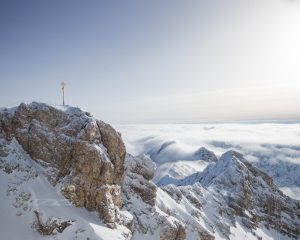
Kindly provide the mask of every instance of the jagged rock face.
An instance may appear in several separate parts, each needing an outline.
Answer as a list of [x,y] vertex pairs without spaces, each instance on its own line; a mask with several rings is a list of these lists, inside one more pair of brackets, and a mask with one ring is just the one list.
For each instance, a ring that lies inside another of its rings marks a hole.
[[140,239],[147,234],[147,239],[178,240],[182,240],[186,239],[186,234],[185,225],[179,220],[173,217],[168,213],[166,213],[162,210],[158,210],[156,204],[156,195],[158,188],[150,181],[152,178],[156,167],[153,161],[149,158],[143,155],[135,157],[127,154],[125,161],[125,172],[122,187],[123,208],[130,212],[134,216],[133,223],[135,231],[133,235],[133,239]]
[[[212,240],[216,238],[212,235],[215,233],[216,228],[215,226],[219,219],[209,219],[204,216],[211,214],[210,211],[211,208],[216,209],[216,207],[221,206],[214,198],[211,194],[198,183],[191,186],[181,186],[169,185],[162,187],[162,190],[170,196],[172,200],[176,202],[177,207],[170,207],[168,203],[170,199],[166,201],[167,197],[164,197],[157,202],[158,206],[162,211],[167,212],[172,216],[184,223],[187,229],[187,239],[199,239]],[[202,221],[205,221],[206,227],[203,226]],[[184,213],[182,213],[182,209],[186,209]],[[162,197],[162,194],[159,195]]]
[[[241,226],[254,236],[261,239],[261,230],[269,232],[268,234],[272,236],[272,232],[276,232],[284,238],[288,238],[299,239],[299,233],[300,207],[299,201],[290,198],[282,194],[269,176],[255,168],[240,154],[233,151],[229,151],[221,156],[218,162],[209,166],[202,172],[194,174],[181,181],[177,181],[178,185],[169,185],[162,187],[162,190],[169,195],[169,199],[159,192],[159,198],[158,207],[165,212],[169,212],[172,216],[180,220],[193,230],[193,232],[199,232],[199,239],[214,239],[214,236],[218,235],[225,239],[235,238],[231,228],[238,228]],[[182,215],[182,209],[186,212]],[[188,235],[192,231],[188,229]],[[201,224],[205,222],[206,227]]]
[[283,234],[294,238],[298,238],[300,233],[299,225],[295,219],[300,219],[300,206],[299,202],[286,196],[274,185],[271,177],[251,165],[241,154],[234,151],[229,151],[221,156],[217,164],[209,166],[205,171],[200,174],[198,179],[201,184],[216,193],[221,195],[227,203],[233,215],[239,216],[243,218],[243,224],[250,229],[254,229],[260,224],[276,229]]
[[[126,158],[125,166],[126,164],[126,170],[123,182],[123,186],[125,197],[124,201],[131,198],[131,194],[133,193],[143,200],[143,202],[150,205],[150,206],[154,206],[156,197],[156,187],[153,183],[149,181],[153,176],[155,169],[155,164],[149,159],[145,156],[135,157],[128,155]],[[131,191],[125,191],[130,190]]]
[[161,233],[160,238],[162,240],[182,240],[186,239],[186,234],[185,227],[180,221],[176,221],[175,219],[172,221],[171,222],[168,218],[169,221],[164,222],[162,228],[163,229]]
[[35,103],[30,104],[22,104],[13,111],[4,110],[0,112],[0,132],[9,140],[15,138],[32,159],[45,162],[55,169],[55,176],[48,176],[51,180],[52,184],[61,184],[61,191],[65,197],[77,206],[84,207],[92,211],[98,211],[101,217],[105,222],[113,224],[118,218],[118,213],[117,209],[121,206],[120,183],[124,170],[124,160],[126,152],[125,147],[119,133],[114,130],[111,126],[101,121],[96,120],[87,113],[83,112],[77,108],[66,108],[63,111],[45,104]]

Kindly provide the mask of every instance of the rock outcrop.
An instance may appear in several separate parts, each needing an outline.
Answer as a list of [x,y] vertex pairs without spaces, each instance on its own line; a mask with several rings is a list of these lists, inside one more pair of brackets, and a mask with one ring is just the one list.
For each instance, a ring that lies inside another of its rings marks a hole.
[[127,154],[125,162],[125,172],[122,186],[123,208],[130,212],[134,217],[133,223],[134,227],[133,239],[141,239],[147,235],[147,239],[177,240],[182,240],[186,239],[186,234],[185,225],[179,220],[173,217],[168,213],[166,213],[162,210],[157,209],[156,203],[157,193],[158,189],[155,184],[150,181],[152,178],[156,167],[153,161],[149,158],[143,155],[135,157]]
[[[182,180],[177,182],[177,185],[168,185],[161,188],[169,195],[169,198],[160,193],[160,200],[157,206],[165,212],[169,212],[173,216],[192,228],[188,233],[198,231],[201,239],[214,239],[215,234],[227,239],[235,238],[233,228],[240,228],[241,225],[250,234],[259,238],[263,238],[269,235],[279,235],[285,238],[298,239],[300,232],[300,206],[299,201],[290,198],[284,195],[273,182],[272,178],[263,172],[251,165],[240,153],[233,151],[229,151],[221,156],[221,158],[214,164],[209,165],[204,171],[192,175]],[[267,235],[262,235],[262,232],[268,232]],[[205,221],[205,227],[201,224]]]
[[215,154],[213,153],[215,152],[210,151],[204,147],[200,147],[194,154],[199,159],[209,162],[217,162],[218,160]]
[[297,239],[300,233],[300,227],[299,223],[300,215],[300,206],[299,202],[283,194],[273,182],[272,178],[249,163],[240,153],[233,151],[228,151],[222,155],[216,165],[211,165],[199,175],[198,181],[212,192],[219,194],[218,199],[223,198],[227,206],[231,216],[234,215],[242,218],[242,223],[249,229],[256,229],[260,224],[268,228],[272,228],[276,231],[284,235]]
[[32,159],[53,169],[49,175],[49,179],[53,185],[59,185],[62,193],[66,198],[78,207],[84,207],[91,211],[97,211],[103,221],[113,228],[119,217],[118,210],[121,205],[120,184],[124,169],[125,147],[119,133],[112,128],[109,124],[99,121],[77,108],[67,107],[60,109],[44,104],[37,103],[25,104],[23,103],[15,109],[3,110],[0,113],[0,133],[8,140],[15,138],[25,151],[29,154]]

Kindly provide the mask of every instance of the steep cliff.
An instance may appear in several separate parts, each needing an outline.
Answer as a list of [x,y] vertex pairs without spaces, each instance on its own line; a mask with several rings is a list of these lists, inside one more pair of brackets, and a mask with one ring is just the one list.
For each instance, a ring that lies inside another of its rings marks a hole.
[[[114,228],[119,218],[119,209],[121,205],[120,185],[124,169],[124,162],[126,150],[120,135],[110,125],[95,119],[88,113],[84,112],[77,108],[70,107],[58,108],[39,103],[32,103],[30,104],[23,104],[13,109],[5,109],[0,112],[0,133],[2,137],[8,144],[15,140],[28,155],[31,159],[44,168],[52,171],[44,171],[51,184],[58,187],[63,195],[72,203],[78,207],[84,207],[88,210],[98,212],[99,216],[109,227]],[[6,146],[3,142],[2,148]]]

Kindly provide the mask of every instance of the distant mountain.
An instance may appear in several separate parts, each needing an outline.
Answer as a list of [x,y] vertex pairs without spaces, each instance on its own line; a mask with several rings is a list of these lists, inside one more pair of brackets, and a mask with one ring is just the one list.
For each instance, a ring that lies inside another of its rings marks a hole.
[[267,239],[272,239],[278,237],[281,239],[297,239],[299,236],[300,202],[284,195],[273,182],[272,178],[249,163],[240,153],[233,151],[229,151],[222,155],[218,162],[207,167],[203,172],[195,174],[177,182],[177,186],[169,185],[162,188],[180,205],[183,201],[187,201],[196,208],[202,210],[197,214],[201,216],[206,216],[204,221],[215,227],[207,228],[214,233],[216,228],[223,237],[233,239],[239,239],[232,235],[231,228],[239,226],[245,230],[258,238]]
[[193,159],[192,157],[191,160],[184,160],[169,162],[160,165],[159,164],[153,180],[158,186],[164,186],[169,184],[173,184],[178,185],[182,181],[184,181],[185,177],[191,178],[193,175],[203,171],[209,164],[214,164],[218,160],[215,154],[204,147],[200,147],[193,155]]

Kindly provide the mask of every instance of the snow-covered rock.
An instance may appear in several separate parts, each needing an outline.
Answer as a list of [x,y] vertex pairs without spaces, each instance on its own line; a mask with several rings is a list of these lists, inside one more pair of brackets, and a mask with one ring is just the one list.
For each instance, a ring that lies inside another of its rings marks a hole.
[[123,208],[128,211],[134,216],[133,221],[134,228],[133,239],[150,239],[179,240],[184,240],[186,235],[185,231],[185,227],[182,222],[157,208],[156,204],[157,192],[158,189],[155,184],[150,181],[153,177],[156,166],[151,159],[143,155],[135,157],[128,154],[125,160],[125,173],[122,186]]
[[210,151],[204,147],[200,147],[194,154],[199,159],[203,160],[207,162],[217,162],[218,160],[215,154],[213,153],[215,152]]
[[1,239],[42,239],[41,235],[46,239],[87,239],[160,240],[230,239],[234,240],[247,239],[299,239],[300,203],[284,195],[278,188],[270,176],[256,168],[239,153],[234,151],[225,152],[218,160],[214,153],[205,148],[189,149],[192,151],[180,151],[176,141],[161,142],[143,155],[134,156],[127,154],[121,136],[109,125],[94,118],[89,114],[77,108],[67,107],[52,107],[43,103],[22,104],[17,108],[0,110],[0,184],[2,191],[0,195],[1,208],[0,227]]
[[300,204],[299,201],[293,199],[283,194],[273,182],[271,177],[250,164],[240,153],[233,151],[228,151],[222,155],[218,162],[214,165],[209,166],[206,170],[201,173],[199,177],[199,182],[213,192],[217,193],[223,197],[230,208],[234,210],[234,214],[243,218],[243,224],[250,229],[254,229],[258,226],[262,224],[268,228],[272,228],[281,233],[295,238],[299,237]]
[[[84,208],[79,208],[69,202],[62,194],[58,185],[54,186],[49,182],[49,176],[56,170],[49,165],[41,161],[34,161],[24,150],[15,138],[8,141],[0,135],[0,187],[1,191],[0,196],[1,209],[0,222],[0,238],[13,240],[26,239],[38,240],[43,239],[88,239],[92,240],[107,239],[130,239],[131,233],[129,229],[122,224],[116,224],[116,229],[111,229],[107,227],[95,212],[90,212]],[[37,214],[38,214],[40,223],[38,223]]]
[[[24,150],[24,154],[28,154],[28,162],[32,161],[31,165],[37,164],[42,169],[43,175],[47,177],[50,183],[58,189],[62,195],[77,207],[85,207],[88,211],[97,211],[101,219],[111,228],[115,228],[119,220],[119,209],[121,206],[121,189],[120,185],[124,169],[125,147],[119,133],[114,130],[111,126],[94,118],[87,113],[77,108],[67,107],[60,109],[45,104],[37,103],[23,104],[12,110],[8,109],[1,110],[0,115],[1,124],[0,131],[2,141],[1,149],[4,149],[13,142],[17,144]],[[1,157],[1,161],[7,174],[18,168],[18,163],[11,164],[12,158],[8,159]],[[32,196],[33,193],[28,193]]]

